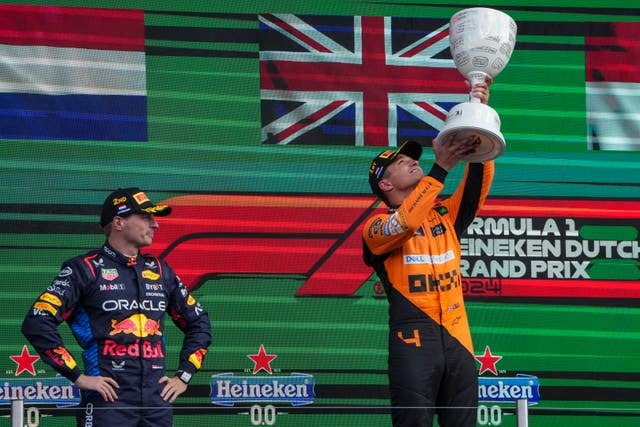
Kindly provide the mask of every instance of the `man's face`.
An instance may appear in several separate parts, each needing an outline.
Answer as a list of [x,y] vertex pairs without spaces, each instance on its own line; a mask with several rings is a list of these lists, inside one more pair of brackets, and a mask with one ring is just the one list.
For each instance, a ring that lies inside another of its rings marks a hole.
[[384,173],[383,178],[389,181],[397,191],[402,191],[413,188],[423,177],[424,173],[417,160],[403,154],[399,154],[394,162],[387,167]]
[[152,214],[146,214],[134,213],[123,218],[122,227],[123,236],[126,241],[137,247],[139,247],[151,245],[155,230],[158,228],[158,224]]

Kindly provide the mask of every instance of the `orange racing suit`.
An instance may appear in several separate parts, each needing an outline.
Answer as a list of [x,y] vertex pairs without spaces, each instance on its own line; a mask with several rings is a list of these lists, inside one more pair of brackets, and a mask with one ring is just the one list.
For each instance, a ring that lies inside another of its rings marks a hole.
[[[460,236],[480,210],[489,192],[494,172],[493,160],[483,163],[473,163],[466,166],[464,177],[453,195],[441,201],[438,200],[447,172],[436,164],[397,209],[384,214],[377,214],[367,220],[363,230],[365,264],[373,267],[384,286],[389,303],[389,372],[392,406],[477,406],[477,373],[473,356],[473,348],[463,296],[460,268]],[[391,411],[394,425],[431,425],[432,411]],[[461,412],[446,414],[438,412],[440,425],[475,425],[475,409],[464,415],[465,421],[461,421]],[[453,365],[452,360],[461,361],[460,368]],[[457,382],[452,387],[447,381]]]

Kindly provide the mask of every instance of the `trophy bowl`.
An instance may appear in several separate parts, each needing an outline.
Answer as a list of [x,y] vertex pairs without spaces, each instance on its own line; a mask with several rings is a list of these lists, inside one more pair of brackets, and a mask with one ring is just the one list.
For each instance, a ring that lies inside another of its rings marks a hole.
[[[513,19],[503,12],[489,8],[478,7],[460,10],[450,18],[449,38],[451,54],[457,69],[473,86],[484,81],[489,77],[494,78],[506,67],[515,46],[517,27]],[[477,98],[470,96],[470,101],[453,106],[437,139],[441,143],[448,140],[454,135],[453,141],[474,137],[480,141],[476,151],[462,159],[471,162],[480,162],[493,159],[501,155],[506,147],[504,138],[500,131],[500,118],[496,111],[483,103]]]

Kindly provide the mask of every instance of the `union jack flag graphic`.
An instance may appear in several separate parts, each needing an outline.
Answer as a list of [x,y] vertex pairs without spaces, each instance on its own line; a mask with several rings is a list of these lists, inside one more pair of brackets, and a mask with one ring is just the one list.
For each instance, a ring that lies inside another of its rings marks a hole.
[[287,14],[260,14],[260,60],[262,144],[298,144],[395,146],[408,138],[429,146],[442,126],[451,107],[468,99],[468,90],[450,55],[448,21],[442,19],[381,17],[377,16],[303,16]]

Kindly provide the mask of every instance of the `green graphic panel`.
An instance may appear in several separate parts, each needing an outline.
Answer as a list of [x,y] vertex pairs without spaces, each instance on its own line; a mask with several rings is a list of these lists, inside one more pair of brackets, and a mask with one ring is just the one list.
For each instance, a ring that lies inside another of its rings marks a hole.
[[[355,291],[336,296],[299,294],[315,271],[331,254],[296,241],[266,268],[261,255],[291,230],[290,209],[316,209],[318,214],[298,229],[302,242],[326,233],[329,249],[355,231],[367,214],[378,208],[365,178],[371,159],[382,147],[261,144],[262,114],[260,92],[260,13],[315,15],[448,18],[470,2],[434,2],[252,1],[220,2],[126,1],[110,6],[103,2],[70,0],[10,3],[143,10],[148,141],[0,139],[0,273],[3,279],[3,309],[0,313],[0,364],[5,380],[51,378],[56,373],[41,361],[34,362],[35,374],[20,372],[12,357],[20,354],[26,342],[18,330],[35,297],[46,288],[64,260],[101,245],[104,239],[97,222],[101,203],[111,189],[134,185],[143,188],[155,200],[203,197],[221,201],[210,228],[228,236],[219,243],[226,253],[234,250],[239,235],[254,226],[277,223],[276,238],[242,250],[249,273],[208,268],[217,262],[212,255],[194,295],[209,310],[214,339],[201,371],[175,406],[175,425],[251,426],[272,423],[278,426],[389,426],[390,418],[387,385],[387,303],[374,274],[369,274]],[[576,295],[554,294],[554,287],[572,289],[571,277],[504,282],[521,286],[517,295],[468,294],[467,303],[476,356],[489,346],[492,354],[503,357],[496,365],[497,375],[486,371],[481,377],[536,376],[540,384],[540,403],[529,407],[530,425],[635,426],[640,415],[640,376],[636,365],[640,354],[640,300],[637,296],[640,274],[636,204],[640,198],[640,151],[593,151],[588,148],[586,69],[587,23],[640,22],[640,10],[628,1],[557,1],[471,3],[501,9],[517,20],[519,31],[514,55],[491,87],[491,106],[499,113],[508,149],[496,162],[496,175],[489,199],[496,204],[509,201],[494,217],[534,218],[534,230],[544,218],[580,219],[579,233],[573,239],[584,245],[579,259],[562,258],[563,271],[574,271],[570,261],[588,263],[588,278],[575,285]],[[238,403],[229,407],[211,404],[211,376],[232,372],[236,377],[269,377],[264,371],[254,374],[252,359],[262,344],[272,356],[273,375],[310,374],[315,382],[313,403],[296,407],[286,402]],[[516,426],[513,403],[482,402],[477,425]],[[40,425],[72,426],[72,409],[42,405]],[[167,366],[175,369],[183,335],[171,324],[167,331]],[[444,194],[452,193],[464,171],[461,164],[450,172]],[[77,360],[81,352],[67,326],[60,329]],[[360,262],[359,247],[351,250],[344,267]],[[344,221],[339,213],[352,203],[357,212]],[[426,148],[421,164],[428,170],[434,155]],[[302,259],[315,249],[312,268],[301,266]],[[164,245],[168,261],[177,268],[182,265]],[[157,236],[176,230],[162,223]],[[260,198],[279,199],[274,210]],[[335,274],[335,283],[346,282],[345,275]],[[0,419],[0,426],[11,425],[8,417]],[[581,207],[567,212],[575,200]],[[532,212],[515,211],[518,204]],[[8,404],[0,412],[9,415]]]

